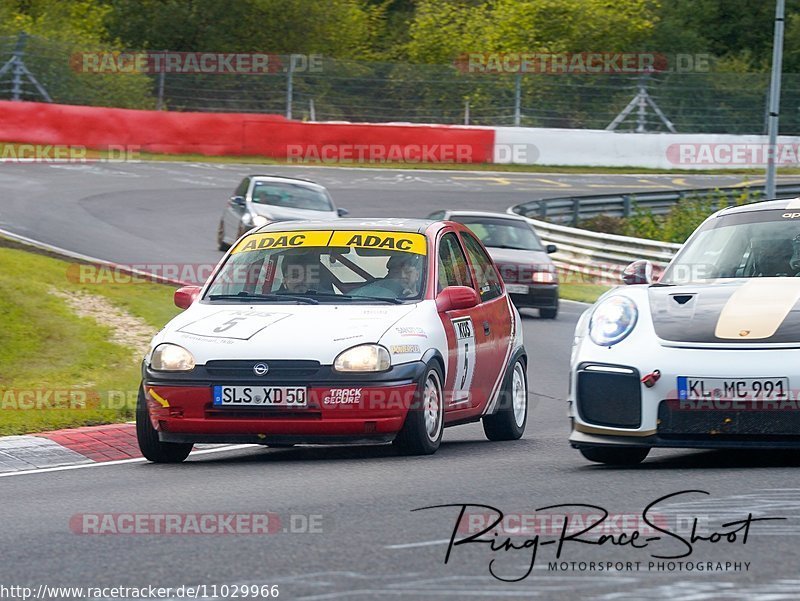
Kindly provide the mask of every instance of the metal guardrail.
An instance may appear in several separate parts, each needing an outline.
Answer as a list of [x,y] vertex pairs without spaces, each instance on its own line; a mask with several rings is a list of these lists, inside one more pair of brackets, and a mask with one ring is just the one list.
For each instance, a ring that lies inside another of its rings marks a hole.
[[[559,250],[551,256],[561,272],[561,281],[589,282],[616,285],[621,283],[620,276],[624,267],[635,260],[646,259],[658,267],[665,266],[683,245],[638,238],[590,231],[552,222],[557,220],[575,225],[581,220],[601,215],[627,217],[632,213],[633,203],[657,214],[664,214],[676,203],[687,197],[712,195],[717,198],[728,198],[731,205],[744,192],[755,202],[763,198],[763,187],[746,187],[714,188],[673,191],[648,192],[636,194],[613,194],[539,199],[512,206],[506,212],[527,217],[545,244],[556,244]],[[800,184],[777,185],[776,198],[788,198],[800,196]],[[541,221],[545,217],[552,221]]]
[[[686,190],[675,190],[629,194],[613,194],[544,198],[530,201],[511,207],[508,212],[536,219],[567,224],[577,227],[582,220],[602,215],[618,217],[629,217],[636,206],[657,214],[665,214],[676,203],[687,197],[698,196],[710,196],[728,199],[729,204],[734,204],[734,200],[743,194],[747,194],[749,203],[764,199],[764,188],[760,186],[711,188]],[[788,198],[800,196],[800,183],[778,185],[776,189],[776,198]]]
[[560,271],[561,281],[615,285],[620,284],[621,271],[630,263],[639,259],[647,259],[658,267],[664,267],[683,245],[624,236],[589,231],[532,219],[528,218],[544,243],[557,245],[558,251],[551,256]]

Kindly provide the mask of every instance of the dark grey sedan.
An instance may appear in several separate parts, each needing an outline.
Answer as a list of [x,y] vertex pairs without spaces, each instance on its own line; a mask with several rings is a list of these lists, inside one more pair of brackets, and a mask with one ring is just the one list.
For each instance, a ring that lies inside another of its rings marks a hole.
[[552,319],[557,317],[559,303],[558,277],[555,266],[549,255],[557,250],[555,245],[543,245],[534,229],[525,218],[508,214],[476,211],[438,211],[428,215],[429,219],[455,221],[468,226],[480,239],[497,265],[511,299],[518,308],[538,308],[541,317]]

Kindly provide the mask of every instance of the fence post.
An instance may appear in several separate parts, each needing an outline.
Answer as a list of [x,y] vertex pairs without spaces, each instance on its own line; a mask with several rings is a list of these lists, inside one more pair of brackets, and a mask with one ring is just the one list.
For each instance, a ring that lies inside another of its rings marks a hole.
[[521,75],[518,73],[515,77],[515,86],[514,109],[514,126],[519,127],[521,123]]
[[24,73],[22,57],[24,53],[24,49],[26,42],[27,34],[24,32],[20,32],[13,53],[13,59],[14,63],[12,69],[12,100],[17,101],[21,101],[22,87],[22,77]]
[[631,213],[631,200],[630,195],[623,195],[623,217],[628,218]]
[[289,66],[287,72],[286,106],[286,119],[292,119],[293,84],[293,78],[294,62],[293,55],[289,54]]
[[547,202],[543,200],[539,200],[538,203],[539,211],[539,215],[542,220],[546,220],[547,216]]
[[464,121],[464,125],[469,125],[470,123],[470,104],[469,100],[466,100],[465,102]]
[[[160,111],[163,109],[164,99],[164,92],[166,69],[164,65],[164,61],[162,60],[159,65],[161,70],[160,69],[158,84],[158,89],[157,104],[156,109]],[[166,58],[166,50],[163,51],[164,58]]]
[[309,117],[312,122],[316,121],[315,105],[314,100],[315,99],[311,98],[309,100]]
[[577,227],[579,223],[580,202],[580,198],[572,198],[572,226]]

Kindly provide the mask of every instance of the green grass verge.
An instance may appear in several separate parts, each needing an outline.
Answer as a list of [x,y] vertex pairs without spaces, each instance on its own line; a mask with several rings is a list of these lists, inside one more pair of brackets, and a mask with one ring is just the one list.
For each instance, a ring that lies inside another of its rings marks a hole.
[[559,288],[559,294],[562,299],[591,303],[595,302],[597,298],[612,287],[593,284],[560,283]]
[[140,358],[129,348],[110,341],[112,330],[97,323],[92,317],[78,317],[62,299],[49,293],[51,289],[67,292],[79,291],[102,297],[152,326],[154,332],[179,311],[171,303],[173,287],[151,283],[80,284],[70,274],[75,264],[18,249],[0,246],[0,319],[3,325],[3,343],[0,347],[0,435],[19,434],[61,428],[123,421],[132,418],[139,377]]

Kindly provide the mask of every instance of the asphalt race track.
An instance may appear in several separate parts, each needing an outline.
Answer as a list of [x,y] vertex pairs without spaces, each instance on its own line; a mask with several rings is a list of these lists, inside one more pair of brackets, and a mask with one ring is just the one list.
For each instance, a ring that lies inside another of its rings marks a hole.
[[[449,430],[437,455],[421,458],[396,457],[389,447],[267,449],[247,447],[194,456],[182,466],[157,466],[138,461],[0,477],[3,518],[0,582],[33,586],[182,586],[237,584],[279,585],[281,599],[662,599],[798,599],[800,587],[800,481],[797,456],[787,453],[656,451],[637,468],[615,469],[589,464],[567,445],[566,376],[574,324],[584,306],[564,302],[558,321],[539,320],[533,312],[525,316],[525,339],[531,362],[528,374],[531,396],[528,431],[515,443],[489,443],[478,424]],[[329,186],[338,204],[358,216],[422,216],[440,207],[503,209],[530,198],[568,194],[735,185],[739,176],[583,175],[470,173],[221,165],[100,163],[92,165],[4,164],[0,170],[0,228],[81,253],[123,263],[217,261],[214,234],[223,204],[241,175],[265,172],[306,176]],[[445,566],[445,555],[459,508],[413,509],[442,504],[481,504],[495,507],[514,517],[554,504],[590,504],[555,511],[576,521],[606,509],[616,520],[636,520],[653,500],[687,489],[703,490],[661,501],[650,513],[656,523],[687,538],[695,518],[703,536],[734,529],[723,524],[752,517],[782,517],[786,520],[752,523],[747,540],[696,541],[691,556],[669,560],[650,556],[683,556],[688,546],[668,534],[642,548],[608,542],[602,546],[565,541],[556,566],[556,532],[539,522],[540,546],[529,577],[511,583],[491,576],[512,580],[524,577],[531,563],[532,548],[493,551],[487,543],[455,546]],[[90,513],[263,513],[276,513],[281,525],[273,535],[188,535],[75,534],[70,526],[76,515]]]

